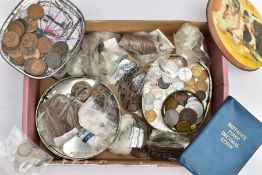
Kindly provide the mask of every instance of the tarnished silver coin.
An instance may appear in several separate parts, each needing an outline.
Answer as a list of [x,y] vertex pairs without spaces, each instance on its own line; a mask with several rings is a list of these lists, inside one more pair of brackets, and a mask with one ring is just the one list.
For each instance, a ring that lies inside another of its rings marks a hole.
[[62,59],[60,55],[56,53],[52,52],[50,53],[46,55],[48,56],[46,56],[44,61],[47,65],[49,68],[55,69],[61,66],[62,63]]

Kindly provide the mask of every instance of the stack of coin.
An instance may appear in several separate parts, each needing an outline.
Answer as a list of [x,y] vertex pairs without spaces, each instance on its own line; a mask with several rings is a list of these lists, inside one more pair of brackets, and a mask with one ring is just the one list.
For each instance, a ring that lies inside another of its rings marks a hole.
[[27,16],[23,17],[23,16],[15,20],[10,22],[5,33],[4,33],[2,41],[2,48],[5,53],[9,56],[10,62],[24,70],[27,73],[33,76],[41,76],[45,74],[48,69],[55,69],[59,68],[62,64],[63,60],[66,56],[69,51],[69,47],[65,41],[60,41],[55,43],[54,44],[52,40],[53,36],[49,36],[49,33],[44,31],[38,27],[38,23],[45,15],[43,7],[39,4],[33,4],[28,7],[27,12]]
[[191,92],[187,91],[178,91],[172,94],[164,101],[162,109],[163,119],[166,124],[174,131],[185,133],[188,133],[192,131],[196,128],[197,124],[201,123],[204,117],[203,118],[204,111],[204,107],[200,99]]

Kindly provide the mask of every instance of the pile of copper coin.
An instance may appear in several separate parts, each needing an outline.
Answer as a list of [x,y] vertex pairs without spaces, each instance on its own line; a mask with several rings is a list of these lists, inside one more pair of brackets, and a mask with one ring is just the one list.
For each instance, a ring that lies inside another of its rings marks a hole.
[[162,110],[164,122],[173,130],[179,132],[183,132],[187,133],[190,132],[195,129],[198,123],[202,121],[204,112],[204,107],[201,100],[195,95],[192,92],[188,91],[177,91],[169,96],[164,102]]
[[69,47],[65,41],[51,41],[52,35],[46,31],[43,30],[38,27],[38,21],[46,15],[42,6],[38,4],[33,4],[28,7],[27,12],[27,17],[19,18],[9,23],[7,30],[3,37],[2,44],[2,48],[5,53],[9,56],[10,62],[17,66],[21,67],[25,72],[33,76],[39,76],[43,75],[50,69],[55,69],[59,68],[62,64],[64,59],[69,51]]

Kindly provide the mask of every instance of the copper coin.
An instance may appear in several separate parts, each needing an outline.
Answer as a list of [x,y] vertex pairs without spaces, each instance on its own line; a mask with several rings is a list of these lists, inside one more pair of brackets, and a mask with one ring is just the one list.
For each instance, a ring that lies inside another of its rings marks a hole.
[[201,91],[197,91],[196,94],[196,95],[199,99],[200,100],[202,101],[205,100],[206,96],[206,92],[199,90]]
[[72,96],[76,97],[79,101],[84,102],[90,97],[92,88],[89,84],[83,81],[81,81],[73,85],[72,89],[71,90],[71,96]]
[[44,62],[40,59],[34,58],[30,58],[26,60],[25,65],[25,71],[30,74],[34,76],[39,76],[43,74],[44,74],[45,70],[46,72],[47,67],[45,63],[46,62]]
[[23,56],[22,52],[18,49],[17,48],[16,52],[15,52],[8,54],[9,57],[14,58],[14,59],[19,58]]
[[5,53],[10,54],[17,52],[18,49],[19,51],[19,44],[18,46],[14,48],[10,48],[6,46],[3,44],[2,45],[2,49]]
[[11,31],[7,32],[6,32],[3,37],[2,43],[6,46],[10,48],[14,48],[18,46],[20,41],[19,35],[15,32]]
[[177,131],[180,132],[190,132],[191,130],[191,126],[189,122],[185,121],[179,121],[176,126]]
[[24,66],[25,61],[22,55],[21,57],[17,58],[10,58],[10,61],[14,64],[18,66]]
[[188,97],[188,93],[185,91],[180,91],[175,93],[175,98],[179,104],[183,104],[187,101]]
[[194,89],[197,91],[201,91],[199,90],[204,91],[206,92],[208,90],[208,86],[207,82],[203,81],[197,81],[195,84]]
[[21,52],[26,55],[29,55],[34,53],[37,47],[38,41],[38,39],[36,35],[32,33],[26,33],[22,38],[21,40],[20,47]]
[[196,123],[197,121],[197,113],[193,110],[189,108],[184,108],[179,114],[180,121],[186,121],[190,123],[192,125]]
[[12,31],[18,34],[20,38],[21,37],[22,37],[25,31],[25,27],[24,27],[23,23],[18,20],[17,20],[10,22],[10,23],[7,28],[8,28],[8,31]]
[[36,31],[38,26],[37,25],[37,20],[34,20],[28,17],[27,17],[22,20],[25,22],[27,30],[25,31],[31,33]]
[[39,49],[40,53],[48,53],[52,51],[52,41],[47,37],[42,37],[41,39],[40,37],[37,48]]
[[24,54],[23,56],[25,60],[29,59],[30,58],[38,58],[39,60],[40,56],[40,53],[38,49],[34,49],[36,50],[31,54],[28,55]]
[[169,96],[171,97],[168,97],[166,101],[165,100],[164,105],[165,111],[172,109],[176,109],[176,108],[178,104],[178,103],[174,97],[173,96]]
[[55,43],[53,47],[53,52],[57,53],[58,54],[63,58],[67,55],[69,51],[69,47],[67,43],[62,41],[58,41],[60,42]]
[[156,120],[157,116],[156,112],[153,110],[148,110],[150,111],[146,111],[145,114],[145,118],[148,122],[152,122]]
[[42,6],[38,4],[33,4],[29,6],[27,10],[27,13],[30,18],[33,19],[37,20],[38,19],[42,18],[44,15],[44,10]]

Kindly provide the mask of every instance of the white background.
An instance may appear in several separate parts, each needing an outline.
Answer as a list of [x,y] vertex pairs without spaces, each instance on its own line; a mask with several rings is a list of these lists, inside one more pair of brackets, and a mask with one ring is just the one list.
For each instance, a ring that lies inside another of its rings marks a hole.
[[[207,0],[160,0],[156,1],[150,0],[92,0],[72,0],[80,9],[87,20],[122,19],[166,20],[179,20],[206,21],[206,8]],[[17,72],[0,58],[0,74],[1,78],[0,85],[0,139],[4,139],[11,127],[15,125],[21,128],[22,100],[22,84],[23,76]],[[229,64],[229,80],[230,94],[234,97],[262,122],[262,69],[252,72],[248,72],[242,71]],[[44,175],[54,175],[61,174],[65,175],[108,174],[120,175],[125,174],[149,174],[154,175],[158,174],[167,175],[191,175],[185,168],[179,167],[168,168],[152,167],[130,167],[108,166],[49,166]],[[260,148],[242,170],[239,175],[262,175],[262,148]],[[0,0],[0,26],[8,16],[11,11],[20,0]],[[260,12],[262,14],[262,5],[261,0],[251,0]],[[5,173],[0,167],[0,175],[5,175]]]

